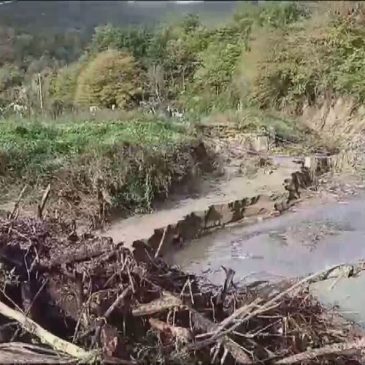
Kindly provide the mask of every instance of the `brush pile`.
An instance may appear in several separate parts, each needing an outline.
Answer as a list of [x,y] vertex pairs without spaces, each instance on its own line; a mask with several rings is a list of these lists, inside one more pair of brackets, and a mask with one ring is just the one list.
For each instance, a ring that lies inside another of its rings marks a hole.
[[168,266],[149,249],[141,244],[133,252],[107,238],[100,238],[89,235],[77,236],[75,227],[31,219],[3,219],[0,223],[0,363],[68,363],[173,364],[295,364],[362,364],[359,351],[365,344],[358,332],[335,315],[326,311],[308,294],[305,285],[311,278],[298,283],[285,283],[275,286],[263,283],[238,289],[234,284],[234,272],[228,269],[223,287],[214,287],[203,283],[195,277]]

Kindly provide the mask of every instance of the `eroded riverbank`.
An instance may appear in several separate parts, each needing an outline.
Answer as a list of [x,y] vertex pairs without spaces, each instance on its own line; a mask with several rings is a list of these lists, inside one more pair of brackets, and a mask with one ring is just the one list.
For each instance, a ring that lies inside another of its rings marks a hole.
[[293,212],[247,226],[239,225],[221,230],[210,235],[193,241],[180,250],[172,252],[167,256],[168,262],[181,266],[186,271],[207,276],[214,282],[221,282],[224,274],[221,269],[222,265],[234,269],[238,276],[248,281],[259,280],[276,280],[291,277],[301,276],[324,269],[333,265],[348,262],[352,262],[365,257],[365,228],[363,224],[365,217],[365,191],[356,196],[341,202],[312,202],[297,206]]
[[[215,284],[223,281],[226,275],[222,267],[233,269],[236,273],[236,282],[242,285],[261,281],[278,282],[292,278],[303,277],[312,273],[321,271],[340,264],[351,265],[365,259],[365,191],[360,179],[354,178],[352,182],[350,178],[341,176],[331,187],[326,186],[307,200],[297,205],[292,212],[250,225],[238,224],[213,233],[210,235],[191,242],[179,251],[172,251],[164,258],[171,264],[177,265],[185,271],[203,276]],[[341,272],[336,276],[326,280],[322,280],[310,285],[310,292],[329,308],[335,308],[347,319],[365,327],[365,297],[361,294],[365,278],[364,271],[353,277]]]
[[[160,341],[164,339],[164,345],[181,343],[182,347],[176,348],[176,355],[187,354],[197,360],[196,346],[203,350],[202,364],[212,363],[218,355],[220,346],[213,357],[205,356],[214,343],[222,344],[228,363],[291,363],[293,356],[307,356],[308,343],[302,341],[303,327],[309,331],[308,337],[318,348],[341,341],[355,341],[363,336],[361,330],[326,309],[314,298],[308,296],[308,284],[324,279],[322,273],[342,256],[340,246],[346,238],[358,243],[363,237],[361,222],[365,214],[359,206],[343,211],[337,211],[337,205],[354,207],[352,202],[321,200],[321,191],[302,190],[310,187],[315,180],[310,172],[304,168],[298,171],[298,166],[291,157],[281,157],[277,167],[270,166],[270,171],[258,170],[253,180],[238,175],[212,189],[204,196],[180,201],[177,205],[128,222],[133,231],[125,246],[132,246],[132,251],[117,241],[88,234],[77,234],[74,225],[52,223],[48,226],[39,220],[6,220],[2,222],[5,247],[12,245],[17,250],[3,253],[3,258],[10,263],[11,273],[16,267],[24,277],[20,289],[25,292],[33,279],[23,268],[33,247],[37,247],[33,259],[42,275],[35,278],[45,278],[45,289],[62,313],[73,320],[69,332],[64,331],[60,336],[68,338],[88,349],[94,348],[97,340],[89,341],[90,334],[100,335],[99,356],[129,358],[133,364],[150,362],[151,356],[161,356]],[[271,218],[278,196],[284,194],[284,202],[287,198],[282,181],[294,175],[302,179],[300,204],[287,205],[297,212]],[[334,255],[323,261],[326,248],[316,261],[311,256],[316,247],[326,247],[325,239],[351,233],[335,243],[330,243]],[[328,161],[319,156],[310,159],[318,176],[328,169]],[[156,348],[143,354],[138,350],[145,345],[145,331],[158,336],[148,340]],[[174,264],[186,254],[185,273],[166,264],[159,256]],[[309,276],[298,283],[293,278],[314,271],[317,267],[321,269],[321,275]],[[349,252],[348,261],[354,256],[365,256],[359,244]],[[256,279],[270,280],[266,285],[254,288],[247,284]],[[33,298],[31,292],[23,294],[19,305],[26,308],[27,302]],[[343,337],[328,337],[329,328],[341,329]],[[175,358],[175,353],[163,348],[163,359]],[[141,337],[136,337],[133,326],[136,322],[141,328]],[[192,258],[199,267],[196,277],[190,265]],[[191,212],[191,201],[197,202],[197,211]],[[42,323],[42,318],[34,311],[30,314]],[[263,346],[269,350],[267,354],[256,351]],[[267,338],[259,334],[271,327]],[[207,278],[218,284],[205,286]],[[322,214],[320,208],[330,211],[332,215]],[[287,340],[288,335],[295,342],[294,348]],[[129,232],[126,225],[117,230]],[[104,313],[105,325],[98,319]],[[55,319],[44,322],[47,328]],[[130,341],[126,351],[124,345],[124,340]],[[228,267],[223,276],[221,265]],[[359,236],[355,241],[352,232],[357,232]],[[288,317],[295,320],[288,327]],[[218,204],[204,205],[215,200]],[[244,198],[236,199],[242,191]],[[249,356],[241,347],[249,349]],[[115,318],[110,313],[119,311]],[[261,321],[263,312],[267,321]],[[298,347],[299,336],[303,346]],[[313,360],[318,355],[309,354]],[[333,358],[331,353],[324,358]]]
[[281,195],[284,193],[283,184],[284,179],[289,176],[298,169],[298,164],[294,163],[292,157],[284,156],[272,156],[273,165],[266,169],[260,168],[250,177],[246,175],[234,173],[220,178],[213,179],[209,177],[201,183],[198,194],[194,197],[187,197],[179,195],[172,196],[169,201],[160,205],[159,209],[150,214],[138,215],[125,219],[115,221],[110,226],[100,233],[104,235],[112,237],[114,241],[123,241],[128,248],[132,245],[133,241],[146,238],[153,234],[154,230],[174,223],[180,220],[192,212],[201,211],[206,210],[209,206],[217,204],[227,204],[238,199],[256,196],[262,194],[272,194]]

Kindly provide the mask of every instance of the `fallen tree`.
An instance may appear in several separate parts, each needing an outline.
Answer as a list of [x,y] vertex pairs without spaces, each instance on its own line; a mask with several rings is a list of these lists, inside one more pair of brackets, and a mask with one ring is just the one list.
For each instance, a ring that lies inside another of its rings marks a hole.
[[300,363],[321,364],[362,363],[359,350],[363,348],[364,340],[358,330],[327,311],[308,293],[307,283],[327,277],[337,267],[315,274],[296,282],[285,282],[275,285],[267,284],[238,288],[234,284],[234,272],[226,269],[226,280],[221,287],[209,286],[202,280],[167,266],[147,245],[141,245],[133,252],[107,238],[99,238],[89,234],[78,236],[73,226],[30,219],[9,219],[0,221],[0,363],[70,363],[103,362],[127,364],[235,364],[283,364]]

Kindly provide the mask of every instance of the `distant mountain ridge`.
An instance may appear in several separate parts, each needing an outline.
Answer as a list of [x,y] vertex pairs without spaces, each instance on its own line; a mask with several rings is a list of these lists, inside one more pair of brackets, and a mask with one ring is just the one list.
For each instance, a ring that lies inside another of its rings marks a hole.
[[93,1],[0,1],[0,21],[2,25],[20,28],[29,31],[45,30],[55,32],[60,32],[71,29],[75,30],[92,31],[96,25],[111,23],[115,25],[127,25],[152,24],[166,19],[170,16],[175,18],[192,12],[202,16],[212,17],[218,21],[232,14],[238,3],[234,1],[201,1],[193,2],[189,1],[185,3],[174,1],[109,1],[105,0]]

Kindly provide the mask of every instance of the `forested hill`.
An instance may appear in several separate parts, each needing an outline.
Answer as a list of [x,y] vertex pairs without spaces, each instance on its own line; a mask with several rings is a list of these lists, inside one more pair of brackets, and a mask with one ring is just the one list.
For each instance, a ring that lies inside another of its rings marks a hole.
[[45,30],[49,32],[61,32],[67,30],[80,30],[87,33],[92,32],[96,25],[109,23],[116,25],[152,24],[157,22],[184,16],[188,13],[193,13],[210,22],[219,22],[232,15],[239,2],[231,1],[147,1],[102,1],[0,1],[0,24],[28,31],[36,31]]

